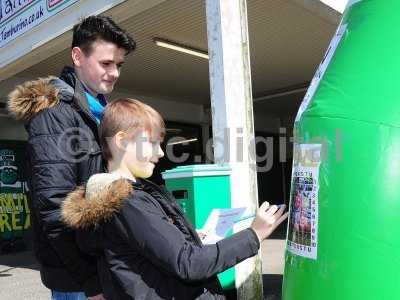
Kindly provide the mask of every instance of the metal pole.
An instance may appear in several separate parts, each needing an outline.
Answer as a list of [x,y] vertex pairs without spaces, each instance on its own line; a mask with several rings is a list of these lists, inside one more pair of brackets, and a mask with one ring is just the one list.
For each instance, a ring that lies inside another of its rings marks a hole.
[[[258,206],[256,161],[254,141],[254,127],[249,48],[246,0],[206,0],[210,83],[215,164],[228,164],[232,167],[231,182],[231,191],[232,207],[245,207],[254,212]],[[260,254],[243,262],[236,267],[236,287],[238,291],[238,299],[244,300],[249,299],[262,299],[262,268]],[[235,228],[236,232],[243,228]]]

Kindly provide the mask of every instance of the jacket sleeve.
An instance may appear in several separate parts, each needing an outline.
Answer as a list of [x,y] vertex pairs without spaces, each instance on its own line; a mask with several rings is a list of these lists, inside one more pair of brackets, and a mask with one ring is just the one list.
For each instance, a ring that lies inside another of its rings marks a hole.
[[[160,209],[154,204],[149,196],[143,193],[139,196],[127,202],[121,211],[122,223],[126,228],[128,239],[132,246],[153,263],[166,272],[170,273],[185,281],[194,281],[205,280],[229,268],[246,259],[255,255],[258,251],[260,245],[257,237],[252,229],[246,229],[220,241],[212,245],[198,245],[193,242],[187,241],[181,231],[173,224],[169,221]],[[135,191],[136,195],[142,192]]]
[[81,285],[87,296],[92,296],[101,293],[100,285],[98,280],[95,260],[79,251],[75,241],[75,232],[62,222],[60,205],[68,193],[76,188],[78,172],[77,161],[79,154],[79,146],[76,139],[77,135],[70,109],[61,105],[54,108],[47,109],[32,119],[29,125],[28,153],[31,164],[31,185],[34,201],[33,205],[35,213],[42,231],[58,256],[77,283]]

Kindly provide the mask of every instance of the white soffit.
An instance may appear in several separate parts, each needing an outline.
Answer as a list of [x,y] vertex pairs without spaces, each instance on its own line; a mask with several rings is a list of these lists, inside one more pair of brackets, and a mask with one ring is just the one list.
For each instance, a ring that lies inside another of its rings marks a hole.
[[[156,37],[187,45],[207,52],[207,40],[204,0],[167,0],[120,23],[122,27],[132,34],[138,46],[134,53],[128,57],[117,86],[117,90],[139,93],[145,95],[166,96],[197,104],[209,104],[208,60],[207,60],[156,46],[152,39]],[[257,96],[265,94],[269,91],[296,85],[310,81],[335,31],[340,18],[334,15],[337,13],[319,2],[311,9],[302,4],[306,0],[247,0],[253,94]],[[49,74],[57,75],[64,64],[70,64],[70,50],[66,49],[21,72],[19,76],[35,78]],[[318,14],[318,10],[329,10],[335,18],[325,18]]]

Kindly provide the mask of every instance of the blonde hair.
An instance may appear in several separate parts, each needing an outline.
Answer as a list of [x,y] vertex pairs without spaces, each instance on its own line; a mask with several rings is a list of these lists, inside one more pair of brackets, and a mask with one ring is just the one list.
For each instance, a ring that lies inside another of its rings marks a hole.
[[120,131],[123,131],[129,134],[135,134],[138,129],[143,129],[149,132],[152,137],[162,140],[165,135],[165,124],[160,114],[150,106],[143,103],[138,100],[127,98],[121,98],[111,102],[111,103],[106,106],[100,125],[99,132],[100,143],[102,148],[103,156],[106,161],[112,160],[112,154],[108,142],[110,138]]

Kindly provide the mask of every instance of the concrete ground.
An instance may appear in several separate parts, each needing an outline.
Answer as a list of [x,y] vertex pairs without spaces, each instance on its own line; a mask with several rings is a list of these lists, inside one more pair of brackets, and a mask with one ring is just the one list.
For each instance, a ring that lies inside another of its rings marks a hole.
[[50,299],[50,292],[41,283],[37,264],[31,252],[19,252],[14,254],[0,255],[0,280],[1,300],[39,300]]
[[285,239],[268,239],[262,243],[261,247],[262,259],[263,281],[264,295],[264,299],[269,300],[281,300],[281,295],[282,283],[284,267],[284,261]]
[[[50,292],[41,283],[37,264],[31,252],[27,251],[10,254],[0,255],[0,295],[1,300],[46,300],[50,299]],[[281,299],[281,289],[284,259],[284,239],[270,239],[262,243],[263,283],[264,281],[264,298],[268,300],[277,300]]]

